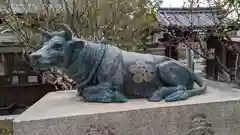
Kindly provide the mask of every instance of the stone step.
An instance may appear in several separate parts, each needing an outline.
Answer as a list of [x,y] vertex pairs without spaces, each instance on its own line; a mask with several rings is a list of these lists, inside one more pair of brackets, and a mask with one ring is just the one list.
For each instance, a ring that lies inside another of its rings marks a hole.
[[200,135],[201,132],[207,132],[207,135],[240,135],[240,90],[226,87],[222,87],[217,84],[221,88],[208,87],[207,93],[199,96],[196,96],[184,101],[174,102],[169,103],[164,101],[153,103],[154,102],[149,102],[145,99],[134,99],[124,103],[89,103],[83,102],[81,98],[77,97],[77,92],[75,91],[53,92],[48,94],[15,119],[14,122],[14,135]]

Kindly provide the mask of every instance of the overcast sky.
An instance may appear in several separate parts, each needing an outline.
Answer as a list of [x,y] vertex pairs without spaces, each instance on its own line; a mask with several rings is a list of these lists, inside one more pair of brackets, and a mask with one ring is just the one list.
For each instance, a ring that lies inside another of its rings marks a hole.
[[[183,3],[189,0],[163,0],[163,2],[161,6],[162,7],[181,7],[185,4]],[[201,2],[200,6],[203,7],[208,7],[207,1],[209,0],[199,0],[200,4]],[[228,16],[230,17],[236,17],[236,13],[234,11],[233,13]],[[190,6],[185,6],[188,7]],[[223,0],[219,0],[221,1]]]
[[[181,7],[185,4],[183,3],[189,0],[163,0],[163,2],[161,6],[162,7]],[[198,0],[201,2],[200,6],[203,7],[207,6],[206,1],[207,0]]]

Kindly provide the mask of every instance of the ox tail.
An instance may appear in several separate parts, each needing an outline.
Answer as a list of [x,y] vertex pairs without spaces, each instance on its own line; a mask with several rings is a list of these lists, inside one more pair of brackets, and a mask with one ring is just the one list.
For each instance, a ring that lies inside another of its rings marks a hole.
[[195,89],[189,90],[187,91],[189,96],[190,97],[203,94],[206,92],[207,86],[204,80],[199,77],[199,76],[194,73],[192,73],[193,78],[194,82],[196,82],[197,83],[199,87],[197,88],[193,88]]

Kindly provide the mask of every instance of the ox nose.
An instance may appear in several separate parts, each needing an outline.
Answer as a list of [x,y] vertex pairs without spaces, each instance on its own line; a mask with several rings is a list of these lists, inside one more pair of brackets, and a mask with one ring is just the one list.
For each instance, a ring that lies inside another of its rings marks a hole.
[[24,60],[28,63],[30,62],[29,55],[32,53],[30,52],[26,52],[24,49],[22,56]]

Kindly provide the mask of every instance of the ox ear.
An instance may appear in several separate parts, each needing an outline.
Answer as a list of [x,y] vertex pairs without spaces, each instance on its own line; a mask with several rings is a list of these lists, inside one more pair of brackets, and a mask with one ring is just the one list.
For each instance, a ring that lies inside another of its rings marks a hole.
[[74,51],[78,51],[83,49],[85,44],[85,42],[83,41],[71,41],[67,43],[72,47],[72,48]]
[[45,29],[39,28],[38,29],[38,30],[43,37],[49,39],[51,38],[52,34],[50,32],[43,30]]

